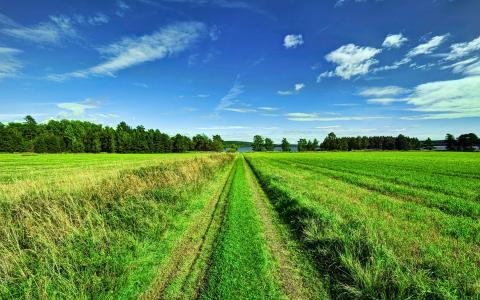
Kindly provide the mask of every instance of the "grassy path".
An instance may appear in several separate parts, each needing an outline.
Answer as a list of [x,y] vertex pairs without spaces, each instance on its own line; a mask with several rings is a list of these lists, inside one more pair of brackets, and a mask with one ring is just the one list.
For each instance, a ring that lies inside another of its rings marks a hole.
[[282,226],[252,172],[242,156],[237,159],[235,167],[235,173],[227,199],[227,208],[225,218],[217,239],[206,281],[199,298],[206,299],[304,299],[327,298],[314,269],[302,255],[300,247],[290,238],[288,229]]

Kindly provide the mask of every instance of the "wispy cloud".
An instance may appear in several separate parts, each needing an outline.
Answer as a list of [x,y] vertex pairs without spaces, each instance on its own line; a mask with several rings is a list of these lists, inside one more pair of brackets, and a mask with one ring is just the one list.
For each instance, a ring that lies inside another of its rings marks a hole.
[[78,15],[74,15],[73,19],[76,23],[80,25],[87,25],[96,26],[109,23],[110,19],[108,16],[102,13],[97,13],[91,16]]
[[38,43],[55,44],[69,38],[75,37],[77,33],[73,25],[71,18],[64,16],[50,16],[48,21],[46,21],[30,26],[25,26],[21,25],[4,15],[0,15],[0,23],[4,27],[0,29],[0,33],[16,38]]
[[277,95],[278,94],[282,96],[285,96],[292,95],[299,92],[307,86],[303,83],[298,83],[296,84],[295,84],[292,90],[281,91],[277,91]]
[[320,121],[324,122],[333,121],[359,121],[377,119],[384,119],[388,117],[382,116],[349,116],[327,117],[322,117],[320,113],[302,113],[296,112],[294,113],[288,113],[284,115],[288,120],[295,121],[305,122]]
[[81,15],[77,14],[72,17],[64,15],[50,15],[47,20],[31,25],[23,25],[16,22],[10,18],[0,13],[0,33],[15,38],[25,40],[31,42],[45,44],[58,44],[66,40],[78,38],[77,25],[83,26],[87,25],[91,26],[95,26],[108,23],[110,18],[106,15],[101,13],[97,13],[90,16]]
[[379,97],[392,96],[396,96],[408,93],[411,90],[397,86],[386,86],[382,87],[371,87],[362,89],[359,93],[359,95],[366,97]]
[[317,81],[321,81],[322,78],[337,76],[347,80],[352,78],[354,76],[367,74],[369,71],[371,66],[379,62],[373,58],[383,50],[370,47],[362,47],[352,44],[347,44],[333,51],[326,56],[326,60],[337,65],[334,71],[327,71],[318,76]]
[[402,102],[406,101],[405,99],[391,98],[370,98],[372,99],[367,99],[367,103],[372,104],[379,104],[386,105],[391,104],[397,102]]
[[233,85],[224,97],[221,98],[219,103],[216,108],[217,111],[221,110],[225,110],[225,109],[230,107],[238,102],[238,96],[239,96],[244,93],[244,86],[240,81],[238,75]]
[[72,113],[73,116],[81,116],[85,114],[86,110],[90,109],[94,109],[99,107],[99,102],[88,98],[84,101],[80,102],[65,102],[57,104],[57,107],[68,111]]
[[446,60],[455,60],[469,55],[475,52],[480,50],[480,36],[469,42],[459,43],[452,44],[450,47],[451,49],[450,53],[446,56]]
[[300,34],[297,35],[293,34],[289,34],[284,37],[284,44],[283,44],[286,49],[295,48],[303,44],[304,43],[303,36]]
[[432,53],[444,42],[445,42],[449,34],[444,34],[446,35],[439,36],[435,36],[425,43],[423,43],[417,46],[409,51],[406,56],[407,58],[411,58],[420,55],[427,55]]
[[193,97],[195,98],[207,98],[211,96],[210,94],[198,94]]
[[398,33],[400,34],[389,34],[385,39],[382,45],[383,47],[388,48],[400,48],[404,43],[408,41],[409,40],[405,37],[404,37],[402,33]]
[[241,107],[230,107],[223,109],[226,111],[228,111],[240,113],[245,113],[256,112],[256,109]]
[[18,72],[22,67],[22,63],[18,60],[17,55],[23,51],[17,49],[5,47],[0,47],[0,80],[4,78],[8,78],[17,76]]
[[275,107],[274,107],[258,107],[259,110],[270,111],[275,111],[279,109]]
[[415,87],[414,92],[410,96],[406,98],[407,103],[413,106],[412,110],[426,114],[409,117],[405,117],[405,119],[451,119],[471,117],[480,117],[480,85],[480,76],[471,76],[460,79],[452,80],[431,82],[419,85]]
[[122,17],[125,15],[126,11],[130,10],[130,6],[125,2],[121,0],[117,0],[116,5],[116,10],[115,14],[120,17]]
[[446,70],[444,69],[452,69],[453,73],[461,73],[467,75],[480,75],[480,66],[479,68],[480,61],[480,57],[473,57],[448,65],[444,66],[440,69]]
[[[388,65],[376,68],[373,71],[375,72],[393,70],[397,69],[403,65],[408,64],[412,62],[413,58],[422,55],[427,55],[431,54],[442,44],[447,40],[449,34],[444,34],[446,35],[435,36],[426,42],[418,45],[410,50],[405,56],[404,58],[395,62],[391,65]],[[411,67],[416,67],[416,64],[411,64]]]
[[69,73],[63,74],[53,74],[48,76],[47,79],[59,81],[71,78],[85,78],[93,75],[100,76],[114,76],[116,72],[130,67],[164,58],[184,51],[190,47],[201,38],[207,34],[207,28],[203,23],[195,22],[183,22],[166,26],[151,34],[135,38],[125,38],[119,42],[111,44],[107,46],[99,48],[100,53],[108,57],[106,61],[90,68]]

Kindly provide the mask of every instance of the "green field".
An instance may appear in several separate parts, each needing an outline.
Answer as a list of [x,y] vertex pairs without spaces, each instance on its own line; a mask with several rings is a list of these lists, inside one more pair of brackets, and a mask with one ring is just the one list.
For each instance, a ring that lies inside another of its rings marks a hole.
[[8,154],[0,154],[0,299],[32,298],[167,299],[352,299],[455,299],[480,297],[480,156],[475,153],[405,152],[320,152],[322,153],[174,154],[151,155],[69,154],[27,156]]

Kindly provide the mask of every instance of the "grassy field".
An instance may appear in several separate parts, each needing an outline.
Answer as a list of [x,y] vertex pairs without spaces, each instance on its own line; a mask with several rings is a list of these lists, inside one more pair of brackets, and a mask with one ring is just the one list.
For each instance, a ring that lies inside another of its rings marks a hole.
[[315,258],[318,270],[325,275],[324,282],[332,297],[359,298],[456,298],[478,297],[480,293],[480,224],[479,220],[480,198],[480,155],[473,153],[433,153],[407,152],[363,153],[250,154],[246,156],[275,207]]
[[68,154],[27,156],[0,154],[0,299],[36,298],[115,299],[307,299],[350,298],[451,299],[480,297],[480,156],[475,153],[402,152],[339,152],[335,153],[255,153],[230,155],[198,153],[151,155],[73,155]]

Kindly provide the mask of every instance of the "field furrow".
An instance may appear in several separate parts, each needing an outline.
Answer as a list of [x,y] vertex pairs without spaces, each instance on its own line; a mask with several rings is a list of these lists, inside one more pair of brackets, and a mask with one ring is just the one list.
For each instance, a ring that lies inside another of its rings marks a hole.
[[[256,154],[247,156],[248,161],[261,181],[274,206],[285,221],[289,222],[298,239],[304,243],[316,260],[318,269],[329,277],[328,286],[332,297],[366,297],[371,298],[436,297],[443,298],[478,295],[479,269],[480,261],[479,248],[480,228],[476,220],[464,217],[456,211],[448,214],[413,201],[405,201],[393,191],[386,193],[365,186],[365,178],[356,179],[353,174],[348,174],[350,180],[345,180],[345,173],[317,167],[324,155],[306,154]],[[381,186],[383,182],[375,182],[375,178],[368,178],[369,183]],[[465,202],[458,202],[460,211]],[[307,157],[312,161],[308,166]],[[383,173],[380,167],[378,173]]]

